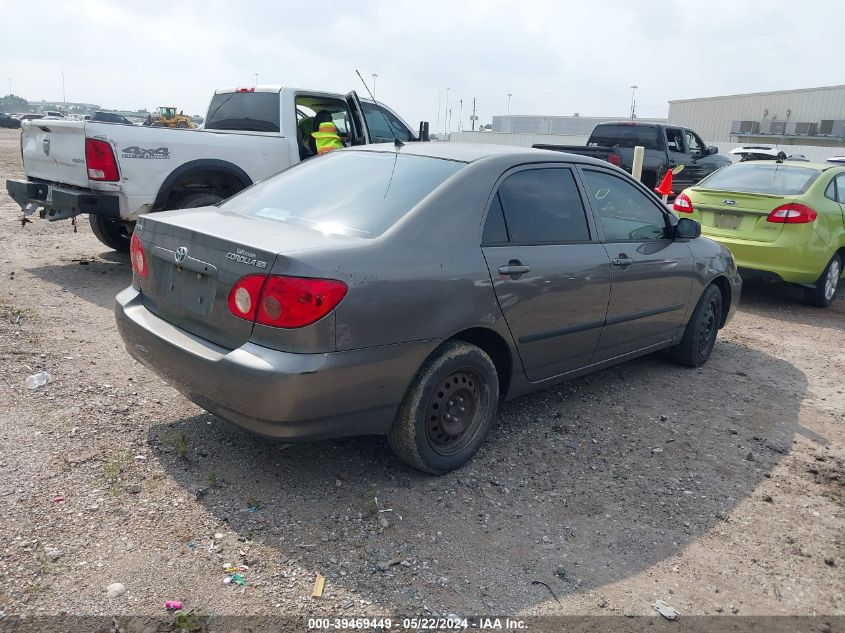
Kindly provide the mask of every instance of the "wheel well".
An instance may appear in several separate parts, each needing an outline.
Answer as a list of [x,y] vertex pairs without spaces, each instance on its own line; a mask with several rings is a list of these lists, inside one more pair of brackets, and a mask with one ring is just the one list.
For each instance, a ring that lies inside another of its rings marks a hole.
[[175,206],[181,198],[190,193],[213,192],[227,198],[248,186],[232,173],[216,170],[198,170],[186,174],[178,179],[170,188],[163,204],[163,208],[167,209]]
[[720,324],[720,328],[724,326],[731,307],[731,293],[730,282],[724,277],[719,276],[715,278],[712,282],[719,290],[722,296],[722,311]]
[[496,367],[499,383],[500,398],[504,398],[508,390],[512,374],[513,361],[509,347],[505,340],[497,332],[484,328],[472,328],[460,332],[454,335],[451,340],[460,340],[477,346],[488,354]]

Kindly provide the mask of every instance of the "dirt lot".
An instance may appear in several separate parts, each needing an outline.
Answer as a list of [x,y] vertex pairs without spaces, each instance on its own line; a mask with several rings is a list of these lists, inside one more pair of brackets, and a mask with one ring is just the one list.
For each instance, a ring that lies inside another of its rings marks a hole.
[[[244,434],[190,403],[124,353],[110,310],[115,293],[131,281],[127,257],[109,251],[92,236],[84,217],[75,234],[70,222],[20,224],[20,211],[3,189],[0,199],[0,554],[0,613],[162,614],[165,599],[182,599],[186,606],[215,614],[346,613],[650,614],[657,598],[687,614],[845,614],[845,295],[824,311],[798,304],[799,293],[790,287],[747,284],[738,315],[721,334],[710,363],[698,370],[682,369],[656,355],[511,402],[502,410],[490,440],[468,467],[442,478],[425,477],[397,463],[382,438],[363,438],[287,447]],[[0,130],[0,181],[22,174],[16,130]],[[45,368],[53,378],[44,388],[27,391],[24,378]],[[226,565],[244,565],[245,587],[224,583]],[[317,571],[327,577],[323,598],[310,598]],[[108,584],[123,583],[125,595],[107,599]]]

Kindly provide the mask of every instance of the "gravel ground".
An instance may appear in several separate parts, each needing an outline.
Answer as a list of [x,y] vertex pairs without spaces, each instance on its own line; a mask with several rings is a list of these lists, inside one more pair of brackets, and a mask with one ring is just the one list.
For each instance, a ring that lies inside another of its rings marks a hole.
[[[131,282],[127,257],[107,250],[93,236],[84,217],[76,233],[69,222],[20,225],[20,210],[4,192],[0,194],[0,523],[0,614],[162,614],[165,599],[181,599],[187,607],[215,614],[394,614],[398,613],[651,614],[654,600],[663,599],[683,614],[845,614],[845,395],[845,295],[826,311],[800,305],[798,291],[787,286],[747,284],[737,317],[721,334],[709,364],[698,370],[679,368],[658,354],[510,402],[501,412],[487,444],[467,467],[441,478],[423,476],[397,463],[383,438],[361,438],[288,447],[245,434],[197,408],[127,355],[116,332],[111,309],[114,294]],[[22,175],[17,130],[0,130],[0,178]],[[47,386],[31,391],[23,386],[27,376],[43,369],[53,376]],[[246,587],[224,582],[228,566],[241,567]],[[322,598],[310,597],[317,571],[327,578]],[[126,592],[109,599],[106,586],[121,582]]]

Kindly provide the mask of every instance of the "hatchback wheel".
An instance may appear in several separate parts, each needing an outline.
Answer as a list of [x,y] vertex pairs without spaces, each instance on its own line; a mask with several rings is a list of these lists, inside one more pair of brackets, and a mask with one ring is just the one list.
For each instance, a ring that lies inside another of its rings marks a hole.
[[713,285],[709,285],[704,291],[687,325],[681,342],[671,349],[672,356],[677,362],[690,367],[698,367],[702,365],[708,360],[714,346],[721,320],[722,310],[722,296],[720,290]]
[[434,474],[446,473],[462,465],[470,459],[482,444],[490,429],[496,413],[499,396],[499,386],[496,368],[489,356],[477,346],[459,341],[450,341],[443,345],[437,353],[426,361],[411,383],[388,435],[391,448],[402,461],[422,471]]
[[805,288],[805,302],[811,305],[824,308],[830,306],[835,296],[842,272],[842,257],[835,253],[816,283],[814,288]]

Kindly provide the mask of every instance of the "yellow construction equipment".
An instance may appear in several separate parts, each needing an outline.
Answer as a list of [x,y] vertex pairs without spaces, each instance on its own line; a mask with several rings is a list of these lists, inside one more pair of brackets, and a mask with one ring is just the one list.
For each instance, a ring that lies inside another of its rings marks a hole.
[[175,106],[173,107],[170,106],[166,107],[159,107],[157,113],[152,116],[151,126],[156,127],[185,128],[195,128],[196,126],[187,115],[185,115],[180,111],[177,115],[177,110]]

